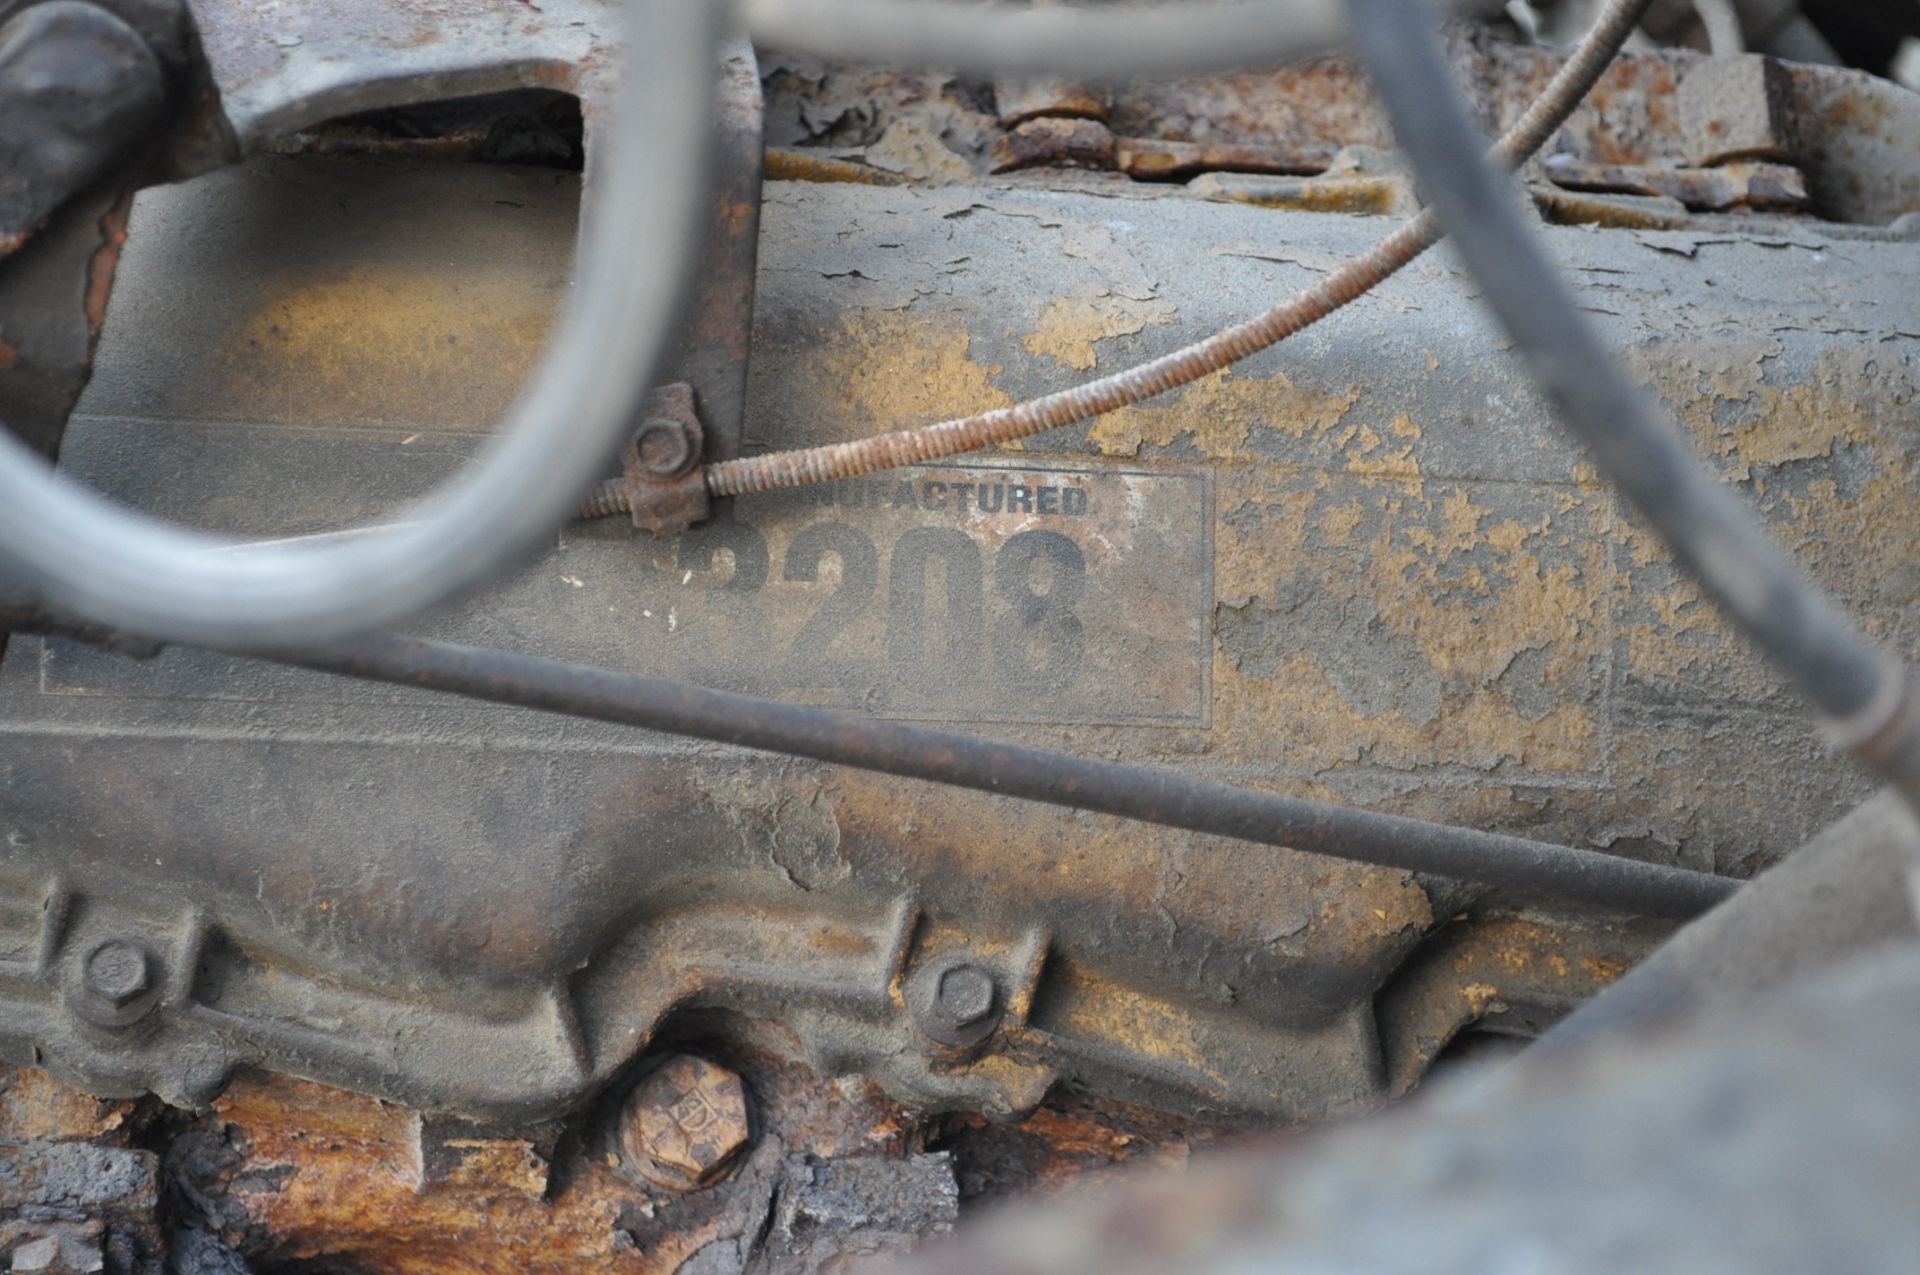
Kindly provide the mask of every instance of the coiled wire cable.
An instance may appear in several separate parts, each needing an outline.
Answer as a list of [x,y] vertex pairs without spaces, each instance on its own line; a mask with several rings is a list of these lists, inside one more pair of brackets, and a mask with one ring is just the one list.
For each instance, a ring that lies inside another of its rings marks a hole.
[[604,165],[589,182],[575,290],[544,360],[478,464],[407,515],[406,524],[381,534],[228,553],[223,539],[159,521],[109,502],[55,469],[0,427],[0,567],[48,601],[96,623],[161,639],[246,646],[279,644],[358,632],[398,622],[488,577],[534,547],[563,521],[616,449],[665,351],[704,207],[703,157],[712,105],[720,13],[705,0],[626,0],[626,63],[607,122]]
[[[1136,367],[1014,405],[922,427],[899,430],[854,441],[764,454],[709,465],[705,481],[712,496],[728,496],[857,476],[995,446],[1128,406],[1211,374],[1299,332],[1379,285],[1439,241],[1443,232],[1436,214],[1424,210],[1380,242],[1315,284],[1255,318]],[[1611,0],[1539,97],[1494,146],[1495,158],[1515,166],[1544,145],[1600,77],[1647,10],[1650,0]]]

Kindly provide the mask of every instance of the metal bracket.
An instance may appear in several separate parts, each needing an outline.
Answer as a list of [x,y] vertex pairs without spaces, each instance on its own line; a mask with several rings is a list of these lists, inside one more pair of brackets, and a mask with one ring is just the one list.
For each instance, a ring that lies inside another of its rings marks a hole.
[[619,486],[635,526],[657,535],[681,530],[705,518],[711,508],[701,459],[707,452],[710,437],[696,408],[693,387],[683,381],[657,388],[648,397],[644,416],[622,453],[623,475]]

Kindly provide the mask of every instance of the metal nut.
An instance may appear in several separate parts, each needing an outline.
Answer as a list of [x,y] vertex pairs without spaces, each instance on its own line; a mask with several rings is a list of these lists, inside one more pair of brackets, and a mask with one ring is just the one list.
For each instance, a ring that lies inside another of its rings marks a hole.
[[659,535],[680,531],[706,518],[712,506],[701,466],[706,444],[691,385],[681,381],[657,387],[649,394],[641,422],[623,450],[619,495],[637,528]]
[[134,942],[116,939],[103,942],[89,953],[85,961],[84,976],[87,990],[115,1008],[124,1008],[151,989],[150,957],[143,947]]
[[637,1084],[621,1107],[618,1135],[620,1152],[627,1167],[656,1185],[675,1192],[697,1191],[720,1180],[736,1163],[750,1140],[744,1086],[738,1075],[710,1061],[686,1054],[669,1058]]

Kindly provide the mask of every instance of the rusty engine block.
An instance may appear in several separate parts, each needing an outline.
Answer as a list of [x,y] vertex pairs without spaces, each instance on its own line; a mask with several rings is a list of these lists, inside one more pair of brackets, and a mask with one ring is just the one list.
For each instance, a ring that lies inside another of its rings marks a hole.
[[[138,652],[20,631],[0,666],[0,1053],[17,1065],[0,1086],[0,1253],[129,1269],[494,1270],[784,1271],[903,1249],[973,1206],[1114,1164],[1355,1114],[1411,1091],[1438,1060],[1532,1037],[1646,956],[1676,922],[1503,889],[180,648]],[[695,444],[638,442],[605,507],[653,518],[575,521],[533,563],[415,624],[414,632],[861,713],[1740,878],[1766,868],[1872,791],[1807,730],[1800,707],[1577,452],[1445,249],[1288,343],[1169,395],[992,451],[834,483],[709,500],[685,482],[694,462],[851,439],[1010,403],[1160,354],[1315,281],[1419,205],[1381,110],[1350,62],[1114,87],[896,72],[735,53],[720,206],[682,368]],[[573,98],[539,87],[430,110],[343,111],[239,139],[243,162],[137,196],[89,384],[58,446],[64,470],[138,508],[255,541],[382,521],[463,468],[535,366],[572,277],[584,143]],[[1800,562],[1896,651],[1915,651],[1914,212],[1920,209],[1920,98],[1861,72],[1667,50],[1623,55],[1524,180],[1582,308]],[[1473,29],[1450,46],[1490,125],[1511,123],[1559,60]],[[240,29],[225,4],[192,5],[217,86],[237,108]],[[444,21],[356,2],[287,16],[285,57],[336,21]]]

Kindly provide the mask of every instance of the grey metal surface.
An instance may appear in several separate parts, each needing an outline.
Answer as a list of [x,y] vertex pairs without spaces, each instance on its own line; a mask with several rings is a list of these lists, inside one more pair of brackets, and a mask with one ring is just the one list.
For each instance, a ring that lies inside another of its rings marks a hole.
[[1769,991],[1860,954],[1913,941],[1920,931],[1915,912],[1920,875],[1920,825],[1896,796],[1884,792],[1827,829],[1725,906],[1685,927],[1646,960],[1555,1027],[1528,1057],[1528,1067],[1558,1057],[1611,1034],[1641,1031],[1699,1013],[1708,1007]]
[[1075,1202],[1003,1215],[903,1269],[916,1272],[1008,1271],[1025,1275],[1167,1271],[1491,1275],[1673,1272],[1688,1275],[1784,1275],[1806,1271],[1878,1273],[1912,1270],[1920,1260],[1920,1223],[1909,1203],[1920,1184],[1911,1060],[1920,1040],[1920,951],[1908,945],[1695,1020],[1666,1035],[1631,1036],[1507,1083],[1497,1070],[1467,1080],[1469,1088],[1327,1136],[1212,1162],[1181,1179],[1143,1176]]
[[[565,1106],[619,1070],[670,1006],[716,1000],[777,1011],[837,1066],[870,1070],[925,1104],[1017,1109],[1061,1075],[1164,1103],[1308,1119],[1370,1101],[1381,1089],[1371,998],[1412,950],[1471,900],[1395,875],[899,786],[177,652],[142,665],[58,642],[15,641],[0,669],[0,779],[12,897],[9,1045],[101,1087],[199,1095],[245,1059],[430,1104],[527,1113]],[[999,712],[996,683],[908,669],[913,714],[1021,739],[1684,863],[1739,871],[1767,861],[1861,793],[1808,739],[1780,689],[1720,631],[1572,456],[1443,255],[1291,346],[1164,403],[1039,440],[990,464],[1101,480],[1147,473],[1135,512],[1072,535],[1152,528],[1183,564],[1177,589],[1136,614],[1117,603],[1080,613],[1079,649],[1090,667],[1126,666],[1176,710],[1127,721],[1124,685]],[[534,354],[565,274],[571,179],[551,172],[276,160],[144,197],[94,388],[68,443],[72,471],[148,508],[248,535],[294,534],[381,513],[458,466]],[[1158,199],[967,188],[929,192],[772,184],[764,218],[748,448],[832,440],[1037,390],[1240,316],[1378,235],[1381,223]],[[1747,483],[1818,573],[1911,648],[1911,440],[1896,424],[1911,387],[1910,246],[1827,242],[1810,230],[1791,239],[1556,231],[1549,238],[1612,335],[1690,422],[1724,478]],[[788,577],[782,563],[807,527],[843,522],[897,554],[883,491],[734,507],[770,545],[762,587],[727,590],[744,559],[600,526],[568,529],[545,560],[429,626],[432,632],[647,672],[695,675],[827,703],[885,704],[891,683],[795,671],[787,655],[836,582]],[[1019,991],[1017,1012],[982,1057],[955,1062],[928,1051],[888,989],[927,963],[966,957]],[[78,954],[114,934],[141,935],[179,982],[131,1045],[77,1032],[59,989]],[[833,651],[888,671],[885,590],[840,629]],[[964,524],[984,551],[1013,529],[1004,512]],[[1206,488],[1203,522],[1155,493]]]
[[264,7],[246,0],[193,0],[191,6],[221,103],[244,154],[257,152],[278,136],[335,116],[384,107],[535,86],[559,88],[589,96],[603,92],[620,10],[599,0],[544,0],[539,6],[495,3],[490,0],[442,0],[428,5],[396,0],[335,0]]

